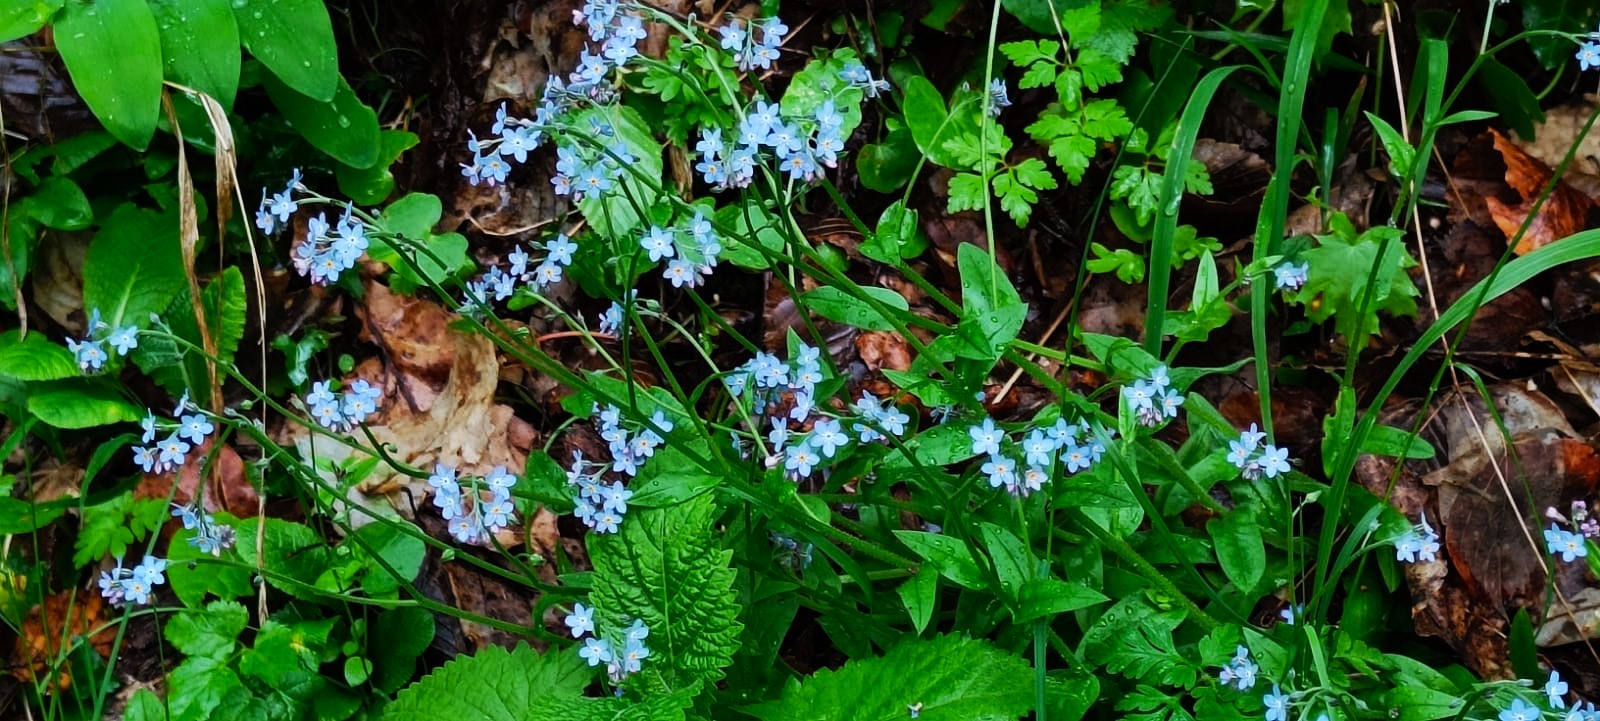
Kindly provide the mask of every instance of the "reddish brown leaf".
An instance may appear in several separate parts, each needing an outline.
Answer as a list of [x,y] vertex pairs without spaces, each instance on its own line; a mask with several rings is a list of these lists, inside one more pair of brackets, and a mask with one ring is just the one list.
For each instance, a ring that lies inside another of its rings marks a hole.
[[1528,217],[1540,194],[1553,176],[1551,169],[1542,162],[1526,153],[1498,132],[1492,130],[1495,148],[1504,159],[1507,167],[1505,177],[1507,184],[1523,198],[1523,203],[1511,207],[1491,195],[1484,198],[1491,217],[1509,241],[1517,237],[1518,230],[1527,222],[1527,229],[1515,246],[1514,253],[1522,255],[1583,230],[1588,212],[1594,203],[1590,198],[1563,181],[1559,182],[1531,221]]

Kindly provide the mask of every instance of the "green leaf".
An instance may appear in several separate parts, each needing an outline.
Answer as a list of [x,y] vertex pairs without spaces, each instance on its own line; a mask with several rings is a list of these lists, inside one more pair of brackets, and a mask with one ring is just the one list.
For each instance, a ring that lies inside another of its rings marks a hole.
[[1098,698],[1100,693],[1100,680],[1080,664],[1070,669],[1055,670],[1048,673],[1046,679],[1046,707],[1048,711],[1048,718],[1057,721],[1079,721]]
[[1381,140],[1390,159],[1390,172],[1397,177],[1403,178],[1409,176],[1415,157],[1415,150],[1403,137],[1400,132],[1382,118],[1370,112],[1365,112],[1367,117]]
[[[332,552],[317,532],[301,524],[269,517],[264,524],[265,533],[262,538],[266,560],[265,567],[275,573],[265,577],[268,584],[301,598],[319,598],[317,594],[280,579],[279,575],[308,586],[314,586],[323,573],[333,564]],[[242,523],[235,527],[238,539],[235,547],[243,562],[249,566],[256,566],[257,523]]]
[[138,689],[130,698],[123,716],[124,721],[167,721],[167,715],[165,706],[160,698],[155,693],[148,689]]
[[405,684],[415,672],[417,660],[430,645],[435,635],[435,622],[431,611],[418,607],[403,607],[385,610],[375,621],[369,639],[369,649],[375,667],[370,679],[374,688],[385,694],[391,694]]
[[640,214],[639,208],[647,210],[656,203],[663,172],[661,144],[655,140],[651,128],[634,109],[619,104],[577,112],[571,118],[576,127],[588,128],[591,121],[604,121],[612,127],[613,135],[609,142],[620,142],[635,159],[630,167],[620,170],[610,191],[590,194],[577,204],[586,219],[600,235],[619,238],[643,227],[648,220]]
[[950,179],[948,186],[948,201],[947,210],[952,213],[968,210],[982,210],[987,198],[987,192],[982,177],[975,173],[963,172],[957,174]]
[[231,0],[239,34],[245,47],[270,70],[277,79],[300,94],[318,101],[332,101],[343,83],[338,71],[336,43],[328,10],[322,0]]
[[721,479],[699,468],[680,450],[669,445],[656,452],[656,457],[642,468],[632,486],[634,493],[628,504],[646,508],[658,508],[676,505],[711,491],[722,483]]
[[553,652],[542,655],[522,643],[512,651],[496,646],[486,647],[473,656],[459,656],[397,694],[394,702],[384,707],[383,721],[460,721],[468,708],[474,721],[526,721],[550,718],[550,711],[579,698],[594,676],[593,672],[574,651]]
[[248,623],[249,615],[245,606],[233,601],[214,601],[206,606],[204,610],[188,610],[177,613],[166,623],[164,633],[165,639],[186,656],[225,661],[238,645],[238,638]]
[[268,620],[255,638],[253,647],[241,655],[238,666],[240,673],[259,680],[271,687],[282,687],[290,674],[303,673],[316,670],[334,627],[340,619],[329,618],[285,624]]
[[0,534],[12,535],[19,534],[28,534],[46,526],[61,516],[69,507],[62,503],[44,504],[33,503],[26,500],[0,496]]
[[20,199],[12,209],[13,213],[24,213],[46,227],[61,230],[82,230],[90,227],[94,216],[89,200],[79,185],[68,177],[52,176],[42,180],[32,192]]
[[10,0],[0,4],[0,44],[30,35],[42,28],[51,17],[63,4],[65,0]]
[[1259,521],[1252,512],[1237,507],[1233,512],[1207,522],[1207,530],[1212,539],[1218,559],[1226,576],[1243,593],[1252,592],[1261,581],[1265,570],[1266,556]]
[[[210,381],[203,341],[187,288],[183,288],[161,316],[166,319],[173,334],[193,345],[196,350],[190,350],[167,336],[144,336],[131,356],[145,373],[175,395],[187,391],[194,398],[210,397]],[[209,282],[202,293],[201,304],[211,338],[216,345],[217,357],[223,368],[232,361],[244,333],[247,320],[248,302],[242,273],[237,266],[229,266]],[[225,380],[225,373],[219,370],[219,380]]]
[[984,576],[966,545],[960,539],[945,535],[918,531],[898,530],[893,532],[897,539],[914,553],[936,568],[946,578],[959,585],[972,590],[981,590],[987,586]]
[[1412,434],[1404,429],[1379,424],[1372,427],[1367,437],[1362,444],[1361,453],[1386,457],[1424,460],[1433,458],[1436,450],[1425,440]]
[[[866,302],[850,295],[838,288],[831,286],[824,286],[805,293],[802,297],[802,306],[829,320],[865,330],[891,331],[897,328],[892,318],[884,315]],[[910,308],[902,295],[892,289],[862,286],[858,289],[879,303],[893,310],[904,312]]]
[[[363,526],[341,545],[347,546],[364,561],[365,568],[361,580],[362,588],[375,597],[392,597],[402,585],[416,579],[426,554],[426,544],[418,537],[422,532],[418,528],[402,521],[387,522],[375,521]],[[384,563],[393,571],[385,570]]]
[[124,203],[119,206],[102,223],[88,250],[83,269],[85,308],[100,309],[104,321],[114,328],[129,325],[147,327],[150,314],[163,312],[186,285],[175,214],[159,214]]
[[64,429],[79,429],[140,420],[145,414],[145,409],[129,401],[118,390],[87,379],[67,379],[30,386],[27,392],[27,409],[48,425]]
[[[174,535],[168,546],[167,557],[168,561],[167,580],[173,591],[186,607],[198,608],[209,593],[227,601],[252,594],[255,590],[250,581],[251,569],[220,563],[188,542],[197,531],[180,529]],[[217,522],[232,525],[236,520],[218,513]]]
[[1022,585],[1017,600],[1017,609],[1014,615],[1014,622],[1021,624],[1036,619],[1073,611],[1109,601],[1106,596],[1081,582],[1071,582],[1049,577],[1029,580]]
[[71,2],[66,4],[54,25],[54,36],[57,47],[71,75],[74,87],[109,132],[119,140],[136,150],[144,151],[153,136],[159,116],[162,81],[162,53],[156,20],[145,0],[98,0],[92,3]]
[[838,670],[823,670],[801,683],[787,687],[781,698],[744,709],[748,715],[767,721],[811,721],[825,719],[906,719],[908,705],[919,704],[922,719],[1015,719],[1031,711],[1034,699],[1033,669],[1019,658],[981,641],[955,636],[942,636],[927,641],[915,640],[898,645],[881,658],[850,661]]
[[225,110],[232,108],[239,81],[241,62],[239,30],[228,0],[147,0],[160,28],[161,51],[165,61],[167,79],[202,92],[217,100]]
[[[359,169],[370,168],[377,163],[379,156],[379,128],[375,111],[358,98],[351,87],[340,77],[331,100],[321,100],[300,92],[273,76],[266,76],[263,84],[270,98],[292,127],[315,147],[341,163]],[[252,6],[266,0],[251,0]]]
[[335,170],[340,192],[359,205],[376,205],[388,199],[396,187],[392,166],[403,152],[417,145],[420,141],[418,136],[408,131],[385,129],[380,131],[378,156],[375,163],[368,169],[359,169],[341,163]]
[[619,632],[634,619],[642,619],[650,629],[651,656],[638,685],[649,693],[715,683],[739,646],[738,602],[732,589],[735,573],[728,565],[733,551],[720,549],[711,524],[717,508],[710,496],[702,495],[681,505],[663,509],[643,509],[629,513],[617,534],[589,535],[588,545],[596,576],[591,596],[602,632],[608,624]]
[[222,662],[211,658],[201,657],[190,657],[183,662],[168,675],[167,697],[169,704],[169,721],[207,721],[216,717],[213,713],[227,701],[238,698],[237,694],[248,694],[235,672]]
[[715,215],[717,225],[733,229],[733,233],[725,237],[723,258],[733,264],[750,270],[762,270],[771,267],[770,260],[757,248],[763,248],[769,253],[781,253],[785,244],[785,237],[778,227],[777,220],[763,208],[753,205],[730,204],[718,210]]
[[425,239],[441,219],[443,211],[442,202],[437,196],[426,193],[409,193],[386,207],[378,217],[377,225],[381,230],[416,240]]
[[1105,612],[1085,633],[1082,646],[1085,656],[1092,662],[1105,665],[1107,670],[1139,681],[1186,688],[1194,684],[1198,665],[1178,651],[1171,634],[1184,621],[1184,612],[1180,609],[1157,611],[1141,596],[1128,596]]
[[999,49],[1013,63],[1019,66],[1024,66],[1036,63],[1054,63],[1061,48],[1060,43],[1052,40],[1025,41],[1011,42],[1000,45]]
[[964,242],[957,251],[957,263],[961,280],[963,311],[961,320],[974,322],[991,352],[988,357],[998,359],[1005,346],[1015,339],[1026,319],[1027,308],[1007,277],[979,246]]
[[922,253],[928,247],[928,239],[920,230],[918,223],[918,211],[906,209],[903,201],[898,200],[889,205],[882,213],[873,232],[859,247],[861,255],[885,264],[898,265],[902,260],[913,258]]
[[979,530],[984,542],[983,545],[988,551],[1001,586],[1001,592],[1008,602],[1015,602],[1018,594],[1025,583],[1034,577],[1033,562],[1027,547],[1013,532],[991,523],[984,522],[979,524]]
[[946,167],[960,167],[945,148],[945,140],[953,137],[955,128],[946,109],[944,98],[927,78],[918,75],[907,78],[903,83],[903,107],[907,126],[917,147],[933,162]]
[[918,635],[924,632],[931,619],[937,597],[939,572],[932,565],[919,568],[917,573],[902,583],[897,590]]
[[802,70],[792,77],[781,101],[785,115],[810,116],[827,100],[832,100],[836,111],[843,117],[839,137],[848,138],[861,121],[861,103],[864,97],[864,91],[845,80],[841,74],[848,65],[858,62],[854,49],[845,48],[809,61]]
[[45,381],[79,377],[80,372],[73,355],[68,349],[52,342],[41,333],[36,331],[28,334],[26,338],[19,340],[20,330],[13,330],[0,334],[0,375],[23,381]]
[[83,523],[75,543],[74,566],[81,568],[109,555],[121,558],[131,544],[144,539],[167,519],[167,504],[161,499],[142,499],[135,501],[131,491],[104,502],[84,507]]
[[[1302,253],[1310,266],[1307,284],[1291,300],[1307,305],[1307,317],[1316,323],[1334,317],[1336,330],[1347,338],[1352,346],[1364,345],[1368,337],[1377,332],[1377,313],[1410,316],[1416,313],[1415,297],[1420,293],[1405,271],[1416,264],[1404,247],[1402,230],[1386,226],[1376,226],[1354,238],[1348,230],[1325,236],[1318,236],[1318,246]],[[1368,278],[1376,265],[1377,271],[1368,312],[1362,313],[1363,298],[1368,293]]]
[[856,169],[863,185],[869,189],[884,193],[888,193],[903,187],[910,179],[921,157],[910,131],[905,128],[897,128],[889,133],[881,143],[870,143],[863,146],[856,158]]

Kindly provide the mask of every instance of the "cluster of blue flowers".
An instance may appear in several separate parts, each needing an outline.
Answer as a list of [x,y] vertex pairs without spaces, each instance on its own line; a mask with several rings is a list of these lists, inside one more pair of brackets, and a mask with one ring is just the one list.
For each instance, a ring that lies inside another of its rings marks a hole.
[[1249,429],[1241,432],[1239,439],[1229,442],[1228,460],[1240,470],[1244,479],[1252,481],[1264,478],[1272,479],[1290,471],[1291,467],[1288,460],[1288,449],[1265,443],[1266,434],[1259,431],[1257,425],[1252,423]]
[[842,132],[843,118],[831,99],[824,101],[809,117],[785,119],[780,104],[760,101],[741,119],[732,148],[724,139],[722,128],[703,128],[696,149],[702,159],[695,167],[706,183],[716,190],[747,187],[753,179],[762,148],[770,148],[782,171],[792,180],[809,182],[821,178],[821,166],[836,167],[839,154],[844,147]]
[[100,312],[97,308],[91,310],[87,331],[89,336],[83,340],[69,338],[65,341],[82,373],[96,372],[102,369],[109,357],[105,347],[108,343],[119,357],[125,356],[138,345],[138,329],[130,324],[113,330],[102,320]]
[[1302,288],[1308,280],[1309,264],[1304,262],[1297,264],[1288,261],[1284,261],[1273,268],[1275,285],[1278,290],[1288,292],[1296,291]]
[[[581,52],[576,69],[565,79],[552,77],[545,88],[533,119],[509,117],[504,103],[498,109],[490,138],[480,140],[470,132],[467,146],[473,162],[461,165],[463,175],[472,185],[504,183],[514,163],[526,163],[529,153],[541,146],[547,136],[546,129],[564,114],[584,104],[605,104],[615,96],[606,79],[612,69],[619,69],[638,56],[637,43],[647,36],[643,20],[638,14],[622,12],[618,0],[588,0],[574,14],[574,25],[587,26],[590,40],[601,45],[587,47]],[[606,152],[581,163],[572,148],[558,148],[558,174],[552,179],[558,195],[572,195],[575,200],[610,188],[612,178],[629,157],[620,142]],[[596,121],[596,136],[613,136],[611,129]]]
[[[702,284],[705,276],[709,276],[717,265],[723,248],[710,220],[699,209],[684,229],[652,226],[646,230],[640,242],[651,262],[667,261],[662,275],[676,288],[696,287]],[[690,243],[680,242],[684,235],[689,237]],[[617,309],[620,323],[620,305]]]
[[341,433],[348,432],[377,410],[381,390],[362,379],[356,379],[344,393],[336,395],[329,390],[330,382],[326,380],[313,383],[311,392],[305,396],[304,401],[313,418],[326,429]]
[[141,605],[148,603],[154,587],[165,583],[164,573],[167,567],[167,561],[154,556],[146,556],[138,565],[131,569],[125,568],[119,558],[114,569],[102,572],[98,582],[102,596],[114,605],[132,604]]
[[1092,436],[1081,440],[1078,426],[1060,418],[1048,428],[1032,428],[1019,445],[1024,459],[1020,464],[1005,448],[1010,442],[1009,433],[995,425],[992,419],[986,418],[980,423],[969,427],[968,433],[972,441],[972,452],[987,458],[980,468],[993,488],[1003,488],[1014,496],[1025,497],[1041,489],[1050,478],[1055,465],[1059,461],[1065,464],[1069,473],[1077,473],[1090,468],[1099,461],[1106,448]]
[[574,638],[584,640],[584,645],[577,650],[580,657],[586,660],[591,667],[605,663],[610,682],[620,685],[628,676],[641,670],[643,659],[650,657],[650,650],[643,642],[651,633],[642,619],[634,619],[631,625],[624,630],[622,643],[616,645],[610,640],[598,637],[594,621],[594,609],[575,602],[573,611],[564,620]]
[[1259,671],[1259,667],[1250,657],[1249,649],[1242,645],[1237,645],[1234,657],[1221,667],[1218,677],[1220,682],[1225,686],[1230,686],[1240,691],[1248,690],[1255,685]]
[[1418,561],[1433,562],[1437,560],[1437,553],[1440,549],[1439,538],[1436,532],[1427,522],[1425,512],[1420,517],[1420,523],[1408,530],[1394,541],[1397,560],[1413,564]]
[[1184,397],[1177,389],[1172,387],[1167,366],[1158,364],[1151,372],[1148,378],[1137,379],[1135,383],[1122,389],[1122,396],[1143,426],[1154,428],[1169,419],[1175,419],[1184,401]]
[[474,483],[463,488],[455,469],[443,464],[436,464],[434,472],[428,479],[428,484],[433,490],[433,503],[447,523],[447,528],[456,541],[466,544],[484,542],[495,532],[515,522],[515,506],[510,492],[519,480],[503,466],[497,466],[481,480],[489,492],[487,501],[482,496],[481,487]]
[[1584,534],[1559,528],[1556,524],[1552,524],[1550,528],[1543,532],[1548,552],[1553,555],[1560,555],[1563,562],[1568,563],[1587,556],[1587,546]]
[[781,565],[796,573],[802,572],[812,564],[814,547],[811,543],[801,543],[792,537],[785,534],[774,531],[770,533],[771,542],[779,549],[777,562]]
[[622,425],[621,409],[613,405],[600,406],[596,404],[594,411],[599,422],[600,437],[607,442],[612,461],[608,463],[586,460],[580,451],[573,451],[573,463],[567,474],[568,481],[575,491],[575,516],[596,533],[616,533],[628,509],[627,503],[634,494],[619,481],[606,483],[604,477],[610,471],[631,477],[637,475],[641,467],[650,460],[664,441],[660,433],[670,433],[676,425],[662,412],[657,410],[650,418],[650,425],[631,431]]
[[503,269],[499,265],[491,266],[487,271],[468,283],[466,292],[468,302],[485,306],[492,300],[496,302],[503,301],[512,296],[519,282],[532,282],[535,292],[560,282],[564,276],[564,270],[573,263],[573,254],[578,247],[566,234],[558,234],[554,239],[535,246],[545,252],[545,258],[530,271],[531,256],[521,245],[517,245],[506,257],[508,267]]
[[[145,473],[165,474],[169,473],[184,465],[191,450],[202,445],[207,437],[215,431],[215,426],[205,414],[191,404],[185,392],[172,413],[179,419],[176,424],[160,420],[150,410],[141,422],[143,445],[132,448],[137,463]],[[170,430],[171,434],[158,443],[154,443],[159,431]]]
[[734,19],[719,29],[721,47],[731,53],[740,71],[747,72],[757,69],[771,69],[773,62],[779,57],[779,49],[790,29],[777,16],[762,19],[754,33]]
[[887,80],[873,77],[868,69],[858,61],[853,61],[846,64],[845,68],[840,71],[840,77],[853,87],[863,90],[866,97],[871,98],[876,98],[881,94],[888,91],[891,87]]
[[[307,221],[305,239],[290,251],[291,262],[297,273],[318,285],[329,285],[337,281],[343,272],[352,269],[370,246],[368,235],[371,230],[366,223],[355,216],[353,205],[346,204],[343,214],[331,225],[325,214],[320,213]],[[289,220],[299,207],[299,203],[294,197],[295,190],[304,190],[301,173],[296,169],[285,189],[269,197],[264,189],[255,220],[257,227],[269,235],[288,227]]]
[[192,504],[172,504],[171,515],[181,520],[185,529],[195,532],[188,540],[188,543],[202,552],[219,557],[222,551],[233,547],[236,541],[236,533],[231,526],[216,523],[212,515],[199,510]]

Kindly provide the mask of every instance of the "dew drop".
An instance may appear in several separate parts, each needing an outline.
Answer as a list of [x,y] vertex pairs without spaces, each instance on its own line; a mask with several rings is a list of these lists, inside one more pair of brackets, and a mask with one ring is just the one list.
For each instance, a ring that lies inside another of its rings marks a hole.
[[232,7],[236,9],[242,9],[246,7],[248,3],[248,0],[232,0]]
[[308,60],[303,60],[303,66],[307,68],[308,68],[312,67],[312,63]]
[[345,115],[340,115],[337,120],[338,124],[341,128],[347,128],[351,126],[351,121]]
[[258,10],[251,13],[255,19],[262,19],[263,15],[262,11]]

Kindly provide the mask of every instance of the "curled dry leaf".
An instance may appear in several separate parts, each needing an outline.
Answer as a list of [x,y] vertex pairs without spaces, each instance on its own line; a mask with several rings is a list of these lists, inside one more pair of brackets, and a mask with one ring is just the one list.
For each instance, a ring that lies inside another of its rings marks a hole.
[[1593,206],[1593,200],[1564,181],[1558,183],[1530,222],[1529,216],[1540,194],[1553,176],[1552,170],[1543,162],[1526,153],[1498,132],[1491,130],[1496,150],[1500,152],[1506,164],[1505,182],[1523,198],[1522,204],[1510,206],[1491,195],[1484,198],[1491,217],[1510,242],[1526,222],[1527,229],[1515,246],[1514,253],[1523,255],[1585,229],[1587,213]]

